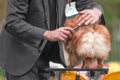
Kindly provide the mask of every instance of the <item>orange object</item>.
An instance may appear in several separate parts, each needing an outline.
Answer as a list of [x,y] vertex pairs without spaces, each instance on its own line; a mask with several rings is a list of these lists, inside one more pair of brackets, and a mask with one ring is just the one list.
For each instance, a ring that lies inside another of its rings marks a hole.
[[[76,76],[77,74],[75,72],[71,71],[66,71],[62,73],[61,76],[61,80],[76,80]],[[82,76],[78,74],[78,76],[80,76],[80,80],[87,80]]]
[[120,71],[116,72],[115,72],[108,74],[101,79],[103,80],[120,80]]

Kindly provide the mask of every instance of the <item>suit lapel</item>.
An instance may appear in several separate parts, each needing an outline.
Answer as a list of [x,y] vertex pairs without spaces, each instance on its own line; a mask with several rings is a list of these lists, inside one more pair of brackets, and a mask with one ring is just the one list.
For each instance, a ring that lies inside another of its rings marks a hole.
[[57,18],[58,16],[58,26],[61,26],[62,25],[62,21],[64,13],[66,2],[67,4],[66,0],[57,0],[58,9],[57,13],[58,11],[57,15],[58,14]]
[[[66,0],[57,0],[57,6],[58,4],[57,10],[58,8],[57,15],[57,19],[58,25],[56,26],[60,27],[64,24],[62,24],[64,12],[66,3],[67,3]],[[60,56],[62,61],[65,67],[65,58],[63,54],[64,54],[62,44],[59,40],[58,44],[59,42],[59,47],[60,51],[59,49],[60,53]]]
[[47,26],[50,31],[50,15],[49,12],[50,14],[49,9],[49,4],[48,0],[43,0],[44,7],[46,20]]
[[[57,15],[57,23],[58,25],[56,26],[61,26],[62,24],[63,19],[62,21],[64,13],[66,2],[67,4],[66,0],[57,0],[57,10],[58,8]],[[45,10],[45,15],[47,23],[48,29],[50,29],[50,16],[49,11],[50,13],[49,8],[49,4],[48,0],[43,0],[43,2]]]
[[[67,4],[66,0],[57,0],[57,25],[59,28],[62,24],[63,19],[62,21],[64,13],[66,2]],[[43,0],[43,2],[45,10],[45,15],[47,23],[48,29],[50,29],[50,16],[49,11],[50,13],[49,8],[49,4],[48,0]],[[63,63],[65,63],[64,60],[64,55],[60,53],[63,53],[63,50],[61,42],[59,42],[60,54],[61,60],[62,58]]]

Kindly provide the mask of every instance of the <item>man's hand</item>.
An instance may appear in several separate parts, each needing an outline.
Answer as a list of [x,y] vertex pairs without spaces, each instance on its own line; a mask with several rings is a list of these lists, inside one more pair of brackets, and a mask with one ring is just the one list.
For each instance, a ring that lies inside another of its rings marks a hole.
[[68,27],[62,27],[55,30],[53,30],[51,31],[47,30],[43,35],[44,38],[50,41],[59,41],[66,42],[67,39],[72,36],[72,32],[74,31],[72,28]]
[[91,9],[87,9],[79,12],[79,14],[82,16],[78,19],[79,25],[78,23],[79,27],[81,25],[85,25],[94,24],[98,22],[99,21],[102,14],[102,13],[99,9],[95,8]]

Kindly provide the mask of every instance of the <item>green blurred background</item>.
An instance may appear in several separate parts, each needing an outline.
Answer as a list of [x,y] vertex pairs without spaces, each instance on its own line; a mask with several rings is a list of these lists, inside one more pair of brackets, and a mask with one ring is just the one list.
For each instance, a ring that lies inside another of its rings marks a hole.
[[[103,9],[104,9],[104,13],[106,21],[106,27],[110,30],[111,36],[111,43],[112,43],[111,47],[112,47],[109,58],[107,61],[107,62],[114,61],[120,62],[120,0],[94,0],[97,2],[102,5]],[[0,0],[0,30],[3,24],[4,24],[6,13],[6,2],[8,1],[4,0]],[[0,67],[0,76],[4,76],[4,72]],[[1,77],[0,80],[3,80]]]

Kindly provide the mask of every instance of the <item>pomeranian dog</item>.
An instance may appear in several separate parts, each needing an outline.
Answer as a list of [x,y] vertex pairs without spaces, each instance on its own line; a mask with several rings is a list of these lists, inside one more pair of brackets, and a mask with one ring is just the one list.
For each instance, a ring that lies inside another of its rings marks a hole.
[[100,24],[97,24],[85,26],[78,26],[77,20],[80,16],[80,14],[77,15],[73,18],[71,18],[66,20],[64,26],[70,27],[74,29],[76,31],[72,33],[72,38],[68,39],[66,43],[64,43],[64,47],[66,51],[68,54],[69,65],[68,66],[69,68],[73,68],[74,67],[82,62],[82,67],[85,68],[89,68],[92,63],[96,60],[97,62],[97,66],[98,68],[102,68],[104,64],[104,60],[106,60],[108,56],[108,54],[111,48],[110,47],[111,43],[110,45],[110,34],[107,28],[104,26]]

